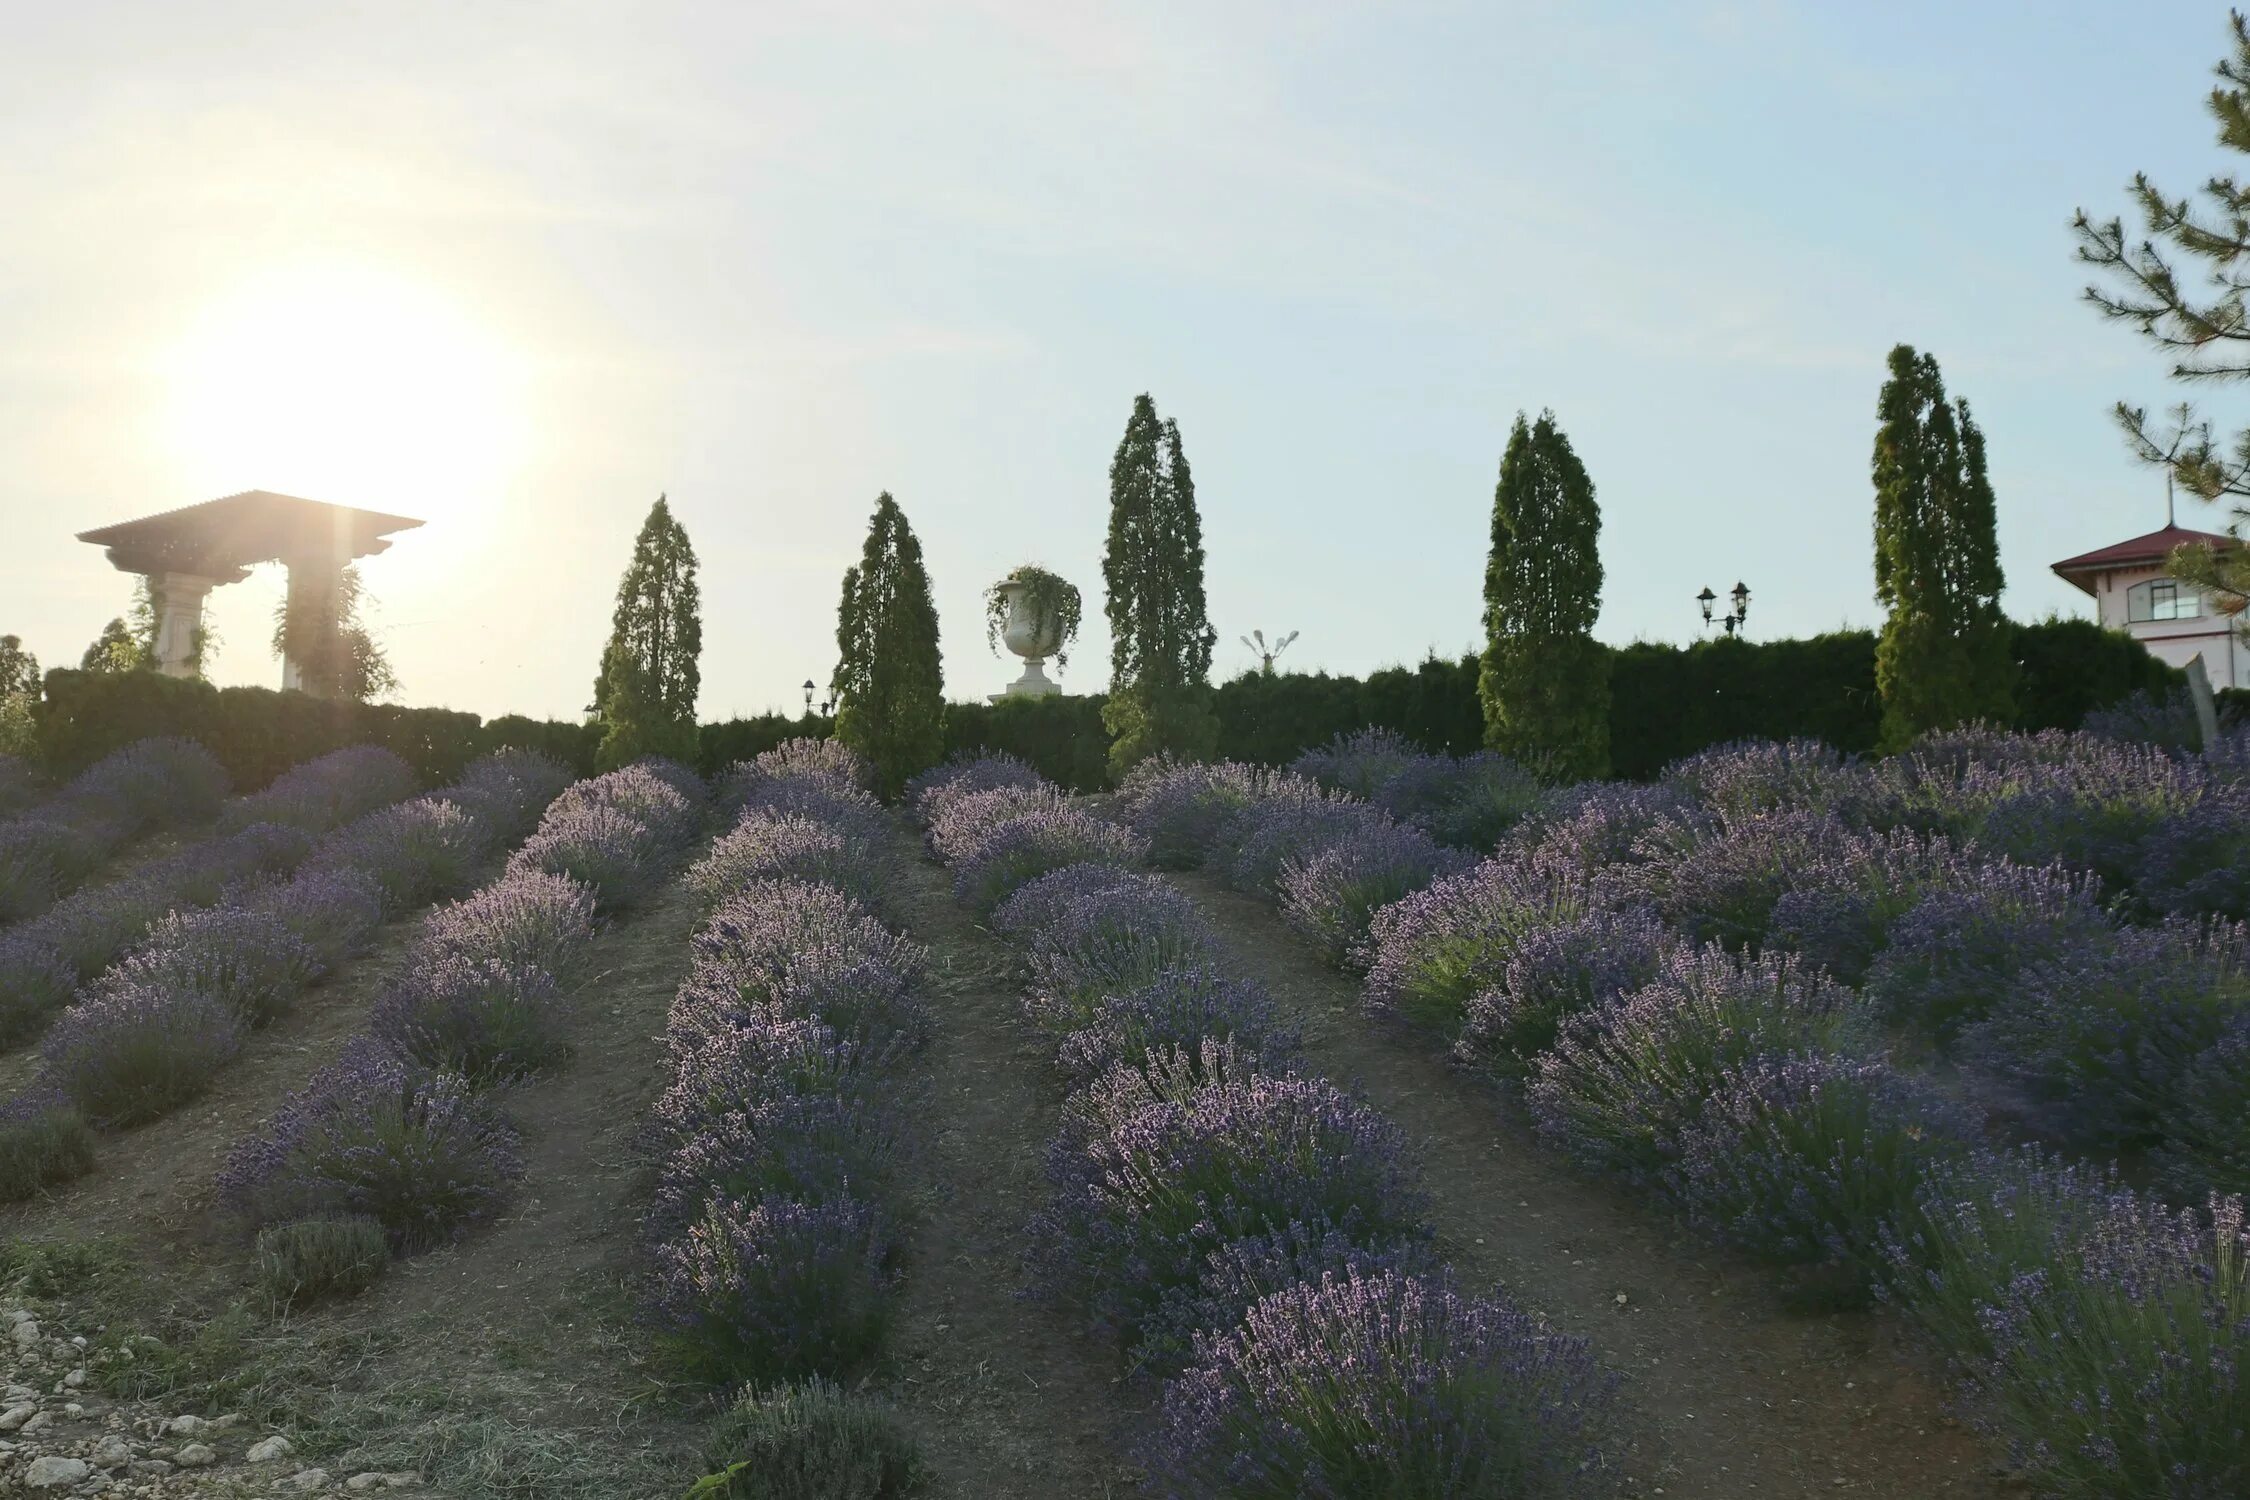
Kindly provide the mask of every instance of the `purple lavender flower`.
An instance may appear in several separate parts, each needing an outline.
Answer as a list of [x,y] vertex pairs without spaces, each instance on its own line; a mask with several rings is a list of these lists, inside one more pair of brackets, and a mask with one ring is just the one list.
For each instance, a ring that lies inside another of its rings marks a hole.
[[1052,1287],[1077,1299],[1131,1342],[1143,1321],[1165,1298],[1193,1282],[1209,1253],[1228,1242],[1281,1230],[1294,1222],[1329,1224],[1370,1248],[1424,1237],[1421,1203],[1397,1128],[1324,1080],[1259,1072],[1176,1055],[1167,1061],[1152,1056],[1146,1069],[1117,1073],[1073,1097],[1047,1163],[1056,1196],[1036,1225]]
[[367,1029],[404,1059],[433,1072],[459,1075],[478,1087],[514,1081],[560,1062],[571,1050],[564,1033],[567,1010],[554,976],[535,963],[443,952],[422,957],[408,974],[388,987],[374,1007]]
[[1381,727],[1372,727],[1340,734],[1324,747],[1303,752],[1290,767],[1291,772],[1358,799],[1372,799],[1391,778],[1425,755],[1419,748],[1394,731]]
[[23,818],[0,824],[0,923],[16,922],[48,910],[64,886],[63,863],[73,834],[62,825],[39,818]]
[[44,796],[40,779],[27,762],[15,755],[0,753],[0,817],[11,816],[32,806]]
[[671,1028],[676,1043],[771,1012],[818,1019],[878,1057],[919,1045],[927,1030],[927,1016],[918,993],[929,955],[920,945],[890,932],[849,896],[830,887],[785,880],[753,880],[722,905],[692,939],[689,975],[673,1005]]
[[449,802],[425,796],[365,815],[329,838],[309,864],[314,869],[352,869],[371,876],[383,891],[386,909],[393,914],[413,909],[468,884],[475,866],[490,847],[490,834],[473,818]]
[[976,793],[1005,787],[1032,788],[1045,784],[1045,779],[1027,763],[1007,753],[987,752],[972,757],[959,755],[908,780],[902,799],[916,822],[927,829],[951,801]]
[[1887,927],[1886,944],[1866,971],[1863,993],[1894,1021],[1903,1022],[1936,1039],[1950,1041],[1961,1026],[1978,1019],[2011,990],[2027,965],[2105,949],[2113,940],[2114,926],[2101,911],[2089,879],[2059,866],[2032,868],[1998,860],[1970,864],[1962,881],[1929,890]]
[[558,980],[568,977],[577,967],[594,936],[595,902],[589,890],[567,877],[528,870],[513,871],[458,902],[437,909],[425,917],[411,962],[417,966],[448,958],[540,969]]
[[1088,892],[1059,911],[1030,938],[1027,955],[1031,972],[1027,1006],[1033,1019],[1048,1029],[1068,1033],[1085,1024],[1104,996],[1150,984],[1168,971],[1211,961],[1217,942],[1195,901],[1161,882],[1143,881]]
[[2250,1008],[2229,1016],[2218,1038],[2183,1069],[2173,1105],[2162,1121],[2164,1140],[2154,1157],[2161,1175],[2179,1196],[2194,1202],[2214,1192],[2239,1195],[2250,1194]]
[[1441,847],[1419,829],[1388,823],[1370,826],[1352,839],[1285,859],[1277,887],[1282,915],[1292,928],[1308,939],[1325,961],[1337,966],[1364,967],[1374,957],[1367,949],[1370,925],[1377,911],[1447,876],[1458,873],[1472,863],[1467,855]]
[[1105,862],[1067,865],[1025,882],[996,907],[986,923],[994,933],[1014,943],[1027,944],[1058,923],[1083,900],[1096,899],[1121,888],[1150,893],[1150,899],[1162,899],[1154,894],[1169,887],[1160,878]]
[[216,815],[228,788],[227,774],[207,749],[192,741],[168,736],[141,740],[108,755],[73,780],[55,799],[55,804],[87,806],[125,828],[124,838],[151,827],[180,827],[207,821]]
[[893,877],[886,847],[810,817],[749,809],[734,830],[715,842],[703,859],[689,869],[685,881],[709,907],[752,880],[762,878],[788,878],[835,886],[870,906],[878,903]]
[[1852,776],[1845,757],[1824,743],[1807,737],[1780,741],[1736,741],[1714,746],[1682,758],[1665,768],[1662,779],[1726,818],[1744,819],[1777,812],[1826,812]]
[[1371,921],[1366,1001],[1372,1009],[1394,1013],[1450,1039],[1456,1034],[1471,997],[1502,982],[1518,944],[1533,930],[1579,917],[1612,904],[1602,880],[1565,856],[1544,855],[1497,858],[1451,876],[1378,911]]
[[53,949],[84,981],[101,973],[125,950],[140,941],[151,925],[172,912],[179,904],[164,879],[133,875],[81,893],[18,929],[19,934]]
[[2015,1087],[2045,1124],[2064,1140],[2101,1146],[2158,1144],[2178,1106],[2188,1067],[2223,1036],[2230,1020],[2250,1004],[2250,934],[2230,923],[2206,929],[2174,922],[2157,929],[2125,929],[2108,945],[2050,955],[2021,969],[2006,997],[1962,1035],[1963,1051],[1986,1073]]
[[684,848],[700,830],[704,814],[702,799],[683,791],[680,781],[654,762],[643,762],[576,783],[553,800],[542,820],[540,837],[560,828],[586,823],[603,827],[620,820],[643,831],[640,838],[651,847],[672,850]]
[[645,824],[615,808],[580,803],[563,811],[550,810],[539,829],[511,856],[510,872],[534,872],[565,877],[592,891],[602,908],[626,907],[650,894],[657,884],[665,851],[662,840]]
[[241,1024],[225,1002],[192,989],[172,989],[117,982],[77,1002],[56,1021],[43,1043],[44,1078],[96,1124],[118,1129],[158,1118],[199,1095],[219,1069],[240,1050]]
[[[985,916],[1012,892],[1041,875],[1072,864],[1100,862],[1132,867],[1146,859],[1146,845],[1137,834],[1076,808],[1064,806],[1024,813],[995,828],[953,866],[956,895]],[[971,797],[957,808],[980,799]]]
[[2182,762],[2150,748],[2087,739],[2076,743],[2076,753],[2023,779],[2007,794],[1996,798],[1974,829],[1978,844],[2027,865],[2059,861],[2094,872],[2113,891],[2127,888],[2151,839],[2172,820],[2195,814],[2213,793],[2214,781],[2201,764]]
[[2250,783],[2237,781],[2215,786],[2192,811],[2172,813],[2155,824],[2134,855],[2129,896],[2133,909],[2144,914],[2243,919],[2250,916]]
[[2152,746],[2177,756],[2196,755],[2202,748],[2201,729],[2192,697],[2185,685],[2167,690],[2143,689],[2087,714],[2079,727],[2082,733],[2092,738],[2122,741]]
[[1479,752],[1465,757],[1421,756],[1409,762],[1381,786],[1373,801],[1393,816],[1446,845],[1480,851],[1491,852],[1514,827],[1544,802],[1548,790],[1533,771],[1511,758],[1492,752]]
[[395,1251],[407,1254],[448,1240],[494,1215],[523,1170],[513,1130],[457,1076],[421,1072],[372,1038],[361,1038],[280,1107],[263,1131],[238,1143],[219,1181],[222,1199],[258,1226],[313,1216],[365,1216],[381,1224]]
[[1678,1145],[1678,1158],[1664,1171],[1665,1188],[1697,1221],[1756,1256],[1787,1264],[1841,1263],[1869,1276],[1881,1270],[1885,1229],[1912,1203],[1930,1161],[1964,1151],[1978,1123],[1878,1061],[1801,1054],[1752,1058],[1722,1075]]
[[76,970],[54,948],[28,934],[0,935],[0,1047],[12,1046],[35,1036],[77,991],[79,980]]
[[1230,762],[1212,763],[1182,762],[1160,754],[1136,765],[1119,784],[1113,814],[1149,842],[1151,862],[1162,869],[1194,869],[1204,863],[1228,818],[1262,798],[1271,776],[1258,768]]
[[240,907],[220,908],[168,915],[151,926],[145,939],[102,981],[164,992],[196,992],[230,1007],[245,1028],[257,1029],[280,1017],[322,972],[316,953],[274,916]]
[[547,756],[516,748],[505,748],[472,762],[443,796],[484,826],[496,844],[514,844],[534,829],[549,806],[574,781],[572,770]]
[[653,1275],[646,1314],[688,1375],[718,1384],[783,1381],[813,1374],[850,1375],[864,1366],[880,1347],[890,1319],[891,1249],[888,1229],[873,1207],[847,1199],[808,1205],[773,1198],[753,1204],[731,1201],[712,1205],[687,1231],[652,1247]]
[[92,1169],[95,1159],[93,1131],[65,1095],[51,1086],[37,1086],[0,1104],[0,1203],[20,1202],[54,1186],[78,1178]]
[[1646,867],[1647,880],[1637,883],[1650,892],[1661,915],[1697,942],[1718,941],[1735,948],[1763,941],[1780,898],[1823,866],[1862,857],[1842,823],[1826,813],[1793,811],[1727,822],[1718,836],[1702,840],[1673,859]]
[[873,786],[873,776],[864,758],[841,741],[802,738],[785,741],[749,761],[735,763],[719,776],[715,795],[722,812],[731,818],[750,806],[763,804],[776,787],[789,783],[818,787],[842,794],[865,793]]
[[1204,1341],[1196,1365],[1165,1388],[1161,1434],[1146,1456],[1149,1468],[1168,1495],[1234,1500],[1350,1500],[1366,1496],[1443,1496],[1471,1500],[1594,1494],[1603,1462],[1598,1444],[1615,1384],[1599,1372],[1584,1340],[1560,1334],[1499,1296],[1465,1301],[1441,1278],[1349,1269],[1277,1291],[1251,1307],[1239,1328]]
[[1906,829],[1885,833],[1857,833],[1834,845],[1817,849],[1809,862],[1799,865],[1773,906],[1767,926],[1767,940],[1798,953],[1810,965],[1824,969],[1846,983],[1859,984],[1886,943],[1892,927],[1931,892],[1983,886],[1987,867],[1997,862],[1955,848],[1943,835],[1924,837]]
[[1553,1046],[1541,1056],[1526,1095],[1538,1131],[1591,1169],[1621,1173],[1638,1184],[1652,1181],[1678,1156],[1681,1136],[1696,1125],[1708,1099],[1728,1070],[1759,1057],[1840,1050],[1855,1001],[1850,991],[1800,967],[1792,956],[1771,954],[1738,960],[1714,946],[1674,954],[1661,978],[1608,1005],[1565,1018]]
[[954,867],[977,854],[983,845],[996,831],[1021,817],[1037,812],[1066,810],[1069,805],[1067,797],[1049,784],[1032,786],[1004,785],[981,791],[968,792],[945,801],[935,813],[926,833],[929,845],[941,863]]
[[415,774],[403,759],[388,749],[362,745],[337,750],[291,768],[259,792],[235,799],[220,812],[220,828],[231,831],[257,823],[279,824],[316,834],[341,826],[366,813],[405,799],[416,791]]
[[860,1048],[817,1020],[768,1011],[737,1016],[731,1024],[686,1036],[675,1030],[671,1060],[672,1081],[651,1110],[651,1134],[665,1152],[697,1136],[715,1132],[726,1115],[750,1112],[783,1096],[833,1096],[863,1102],[875,1091]]
[[897,1127],[891,1111],[864,1100],[828,1094],[781,1093],[704,1116],[695,1132],[665,1144],[655,1196],[646,1223],[650,1239],[660,1242],[681,1236],[711,1208],[730,1202],[758,1202],[778,1198],[806,1204],[856,1197],[865,1202],[881,1198],[888,1183]]
[[1233,846],[1221,872],[1234,888],[1273,897],[1286,867],[1321,850],[1379,835],[1380,830],[1396,826],[1390,817],[1374,806],[1321,790],[1302,780],[1274,785],[1266,795],[1226,822],[1219,836],[1219,847]]
[[1515,944],[1496,984],[1469,999],[1455,1055],[1464,1062],[1502,1077],[1521,1078],[1535,1070],[1539,1056],[1552,1047],[1564,1018],[1608,1004],[1659,978],[1678,941],[1649,908],[1633,907],[1615,911],[1597,910],[1524,930]]
[[[1584,782],[1553,790],[1518,824],[1511,837],[1512,847],[1530,855],[1569,862],[1589,871],[1637,863],[1680,846],[1690,847],[1717,832],[1719,821],[1678,785]],[[1666,836],[1652,839],[1661,829]]]
[[1143,986],[1103,996],[1089,1007],[1081,1026],[1064,1037],[1057,1050],[1060,1067],[1078,1083],[1092,1082],[1120,1068],[1144,1069],[1153,1057],[1200,1054],[1205,1043],[1215,1043],[1271,1072],[1285,1069],[1300,1047],[1299,1033],[1282,1021],[1264,989],[1251,981],[1232,979],[1207,966],[1170,968]]
[[322,966],[330,968],[363,950],[385,919],[382,888],[372,875],[342,867],[301,871],[287,882],[257,893],[250,900],[251,909],[269,914],[297,938],[309,946]]

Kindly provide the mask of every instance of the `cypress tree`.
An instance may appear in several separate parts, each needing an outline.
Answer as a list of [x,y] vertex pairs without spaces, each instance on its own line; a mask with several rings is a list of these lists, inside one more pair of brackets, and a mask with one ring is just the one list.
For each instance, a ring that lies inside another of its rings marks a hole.
[[832,685],[838,704],[834,734],[866,758],[884,795],[896,795],[907,779],[942,758],[944,713],[938,623],[919,541],[895,499],[886,491],[879,496],[859,564],[844,574],[837,626],[838,664]]
[[1216,749],[1218,726],[1208,681],[1216,633],[1208,621],[1204,587],[1204,555],[1192,476],[1176,422],[1160,419],[1150,395],[1138,395],[1110,470],[1111,514],[1103,566],[1112,639],[1112,689],[1102,717],[1113,738],[1110,763],[1117,774],[1158,751],[1196,759],[1208,758]]
[[42,690],[42,678],[36,656],[24,648],[18,635],[0,635],[0,697],[20,693],[36,695]]
[[1502,459],[1495,495],[1485,591],[1487,639],[1478,677],[1488,747],[1537,762],[1556,774],[1585,779],[1608,773],[1609,652],[1590,636],[1598,614],[1603,572],[1599,554],[1600,514],[1592,481],[1550,411],[1531,424],[1519,412]]
[[603,655],[593,701],[606,730],[596,760],[602,769],[613,769],[654,753],[690,762],[696,751],[701,633],[697,561],[686,532],[669,510],[667,497],[660,496],[648,513],[619,586],[612,631]]
[[2013,668],[2007,623],[1997,603],[2003,581],[1996,536],[1996,505],[1987,476],[1984,439],[1964,399],[1949,404],[1937,361],[1902,343],[1889,356],[1890,377],[1881,391],[1874,457],[1876,588],[1889,613],[1877,648],[1877,682],[1883,705],[1883,741],[1894,750],[1929,730],[1972,722],[2013,723]]

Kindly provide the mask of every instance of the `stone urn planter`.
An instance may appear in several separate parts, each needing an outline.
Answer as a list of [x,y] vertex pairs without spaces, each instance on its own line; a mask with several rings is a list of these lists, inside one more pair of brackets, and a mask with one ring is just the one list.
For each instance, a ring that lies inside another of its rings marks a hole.
[[1001,693],[990,696],[995,703],[1009,697],[1041,697],[1059,694],[1059,686],[1044,674],[1044,660],[1056,653],[1062,642],[1062,620],[1052,611],[1042,613],[1027,606],[1031,586],[1019,581],[1004,581],[993,588],[1007,606],[999,638],[1010,652],[1025,659],[1025,672]]

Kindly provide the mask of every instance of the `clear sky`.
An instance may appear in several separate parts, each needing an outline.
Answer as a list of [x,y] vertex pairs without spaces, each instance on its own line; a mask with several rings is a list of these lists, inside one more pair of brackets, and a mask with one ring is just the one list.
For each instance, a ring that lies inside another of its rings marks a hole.
[[[131,588],[75,531],[255,487],[427,517],[363,572],[407,702],[572,716],[587,702],[618,576],[649,502],[667,491],[703,562],[703,716],[799,706],[798,683],[831,670],[836,596],[879,489],[894,491],[923,541],[938,595],[950,696],[983,696],[1014,676],[984,645],[979,590],[1017,562],[1043,561],[1086,591],[1088,625],[1065,688],[1107,682],[1099,571],[1109,460],[1138,391],[1179,422],[1200,490],[1220,677],[1249,665],[1239,634],[1302,630],[1286,666],[1354,672],[1473,646],[1496,460],[1516,410],[1552,407],[1595,478],[1604,512],[1605,640],[1691,638],[1696,590],[1749,583],[1755,636],[1873,624],[1868,459],[1886,350],[1901,339],[1934,352],[1987,431],[2013,615],[2083,611],[2046,564],[2161,524],[2162,480],[2131,462],[2105,413],[2112,400],[2173,401],[2158,358],[2078,303],[2069,214],[2119,212],[2134,169],[2184,193],[2223,164],[2201,103],[2226,40],[2224,5],[2200,3],[1222,3],[352,4],[80,2],[12,7],[0,45],[0,615],[48,665],[71,664]],[[278,569],[212,594],[216,681],[277,683],[267,645]]]

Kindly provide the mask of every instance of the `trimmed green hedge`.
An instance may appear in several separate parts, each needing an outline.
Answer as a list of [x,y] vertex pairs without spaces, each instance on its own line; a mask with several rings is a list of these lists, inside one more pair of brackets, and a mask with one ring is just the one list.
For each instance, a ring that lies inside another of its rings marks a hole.
[[[448,710],[342,704],[259,688],[226,688],[144,672],[113,675],[50,671],[37,715],[39,751],[50,772],[65,778],[126,743],[153,735],[180,734],[209,745],[242,791],[256,790],[291,765],[346,744],[374,743],[396,750],[432,785],[450,780],[472,757],[506,745],[538,750],[590,775],[600,726],[506,715],[484,724],[476,715]],[[1751,642],[1723,637],[1682,647],[1638,642],[1613,652],[1611,742],[1615,775],[1646,779],[1680,756],[1732,739],[1814,736],[1851,753],[1872,750],[1880,727],[1872,632],[1850,631],[1794,640]],[[1280,765],[1342,733],[1373,725],[1390,728],[1429,750],[1466,755],[1482,743],[1476,657],[1380,670],[1362,679],[1318,673],[1246,674],[1215,689],[1222,758]],[[2063,728],[2137,690],[2175,686],[2182,678],[2125,635],[2079,620],[2014,625],[2013,654],[2019,665],[2017,729]],[[1102,723],[1102,694],[947,705],[945,752],[1008,751],[1073,791],[1107,788],[1109,737]],[[831,719],[769,714],[700,726],[697,768],[709,775],[794,737],[827,737]]]

